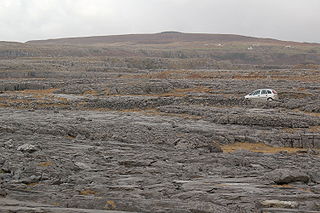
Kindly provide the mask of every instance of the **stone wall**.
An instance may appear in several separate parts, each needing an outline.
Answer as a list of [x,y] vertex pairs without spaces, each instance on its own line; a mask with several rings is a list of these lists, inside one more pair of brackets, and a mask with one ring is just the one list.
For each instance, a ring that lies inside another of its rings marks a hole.
[[302,134],[298,135],[288,136],[282,138],[282,145],[287,147],[298,148],[315,148],[319,149],[320,147],[320,134]]

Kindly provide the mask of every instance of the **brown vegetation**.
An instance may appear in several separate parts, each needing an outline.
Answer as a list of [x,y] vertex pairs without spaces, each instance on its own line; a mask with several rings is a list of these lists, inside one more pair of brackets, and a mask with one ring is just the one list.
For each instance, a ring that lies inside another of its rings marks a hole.
[[245,142],[241,143],[237,143],[233,144],[223,145],[221,147],[223,150],[223,152],[228,152],[226,153],[233,152],[240,150],[245,150],[253,152],[264,153],[277,153],[285,151],[286,152],[290,153],[294,153],[300,151],[306,151],[306,149],[299,148],[279,147],[275,147],[269,146],[265,144],[259,143],[248,143]]

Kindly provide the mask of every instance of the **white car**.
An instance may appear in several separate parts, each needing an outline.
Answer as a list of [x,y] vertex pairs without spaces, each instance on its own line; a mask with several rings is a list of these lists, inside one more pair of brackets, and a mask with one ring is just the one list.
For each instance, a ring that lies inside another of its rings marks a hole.
[[272,89],[258,89],[245,96],[245,99],[257,99],[270,101],[279,99],[278,98],[278,95],[276,91]]

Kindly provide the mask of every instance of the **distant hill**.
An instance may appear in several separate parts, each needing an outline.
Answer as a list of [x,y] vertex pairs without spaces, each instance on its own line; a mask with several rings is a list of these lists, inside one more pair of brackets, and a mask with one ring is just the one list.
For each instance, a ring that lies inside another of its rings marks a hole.
[[[320,44],[295,42],[266,38],[257,38],[253,37],[229,34],[184,33],[171,31],[153,34],[134,34],[103,36],[68,38],[29,41],[24,43],[0,42],[0,58],[33,57],[119,57],[134,61],[139,57],[143,59],[146,66],[151,67],[156,63],[164,63],[167,59],[179,61],[184,60],[193,65],[197,60],[201,64],[207,64],[218,63],[238,65],[255,65],[270,66],[277,65],[320,64]],[[167,67],[163,65],[155,67]]]
[[207,42],[211,43],[246,42],[268,42],[283,43],[283,41],[278,40],[274,39],[258,38],[238,35],[228,34],[211,34],[189,33],[184,33],[168,31],[169,32],[165,32],[153,34],[130,34],[122,35],[100,36],[87,37],[71,38],[65,38],[44,40],[40,40],[28,41],[27,44],[56,45],[88,45],[99,44],[108,43],[106,44],[115,43],[124,43],[151,44],[165,44],[177,42]]

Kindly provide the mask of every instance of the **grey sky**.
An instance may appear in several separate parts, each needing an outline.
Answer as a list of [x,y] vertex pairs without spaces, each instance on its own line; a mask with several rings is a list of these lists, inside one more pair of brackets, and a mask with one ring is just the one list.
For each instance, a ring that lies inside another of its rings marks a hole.
[[53,38],[134,33],[152,33],[171,30],[186,32],[221,33],[229,33],[261,37],[268,37],[286,40],[313,42],[320,42],[320,0],[0,0],[0,40],[13,41],[25,41],[29,40]]

